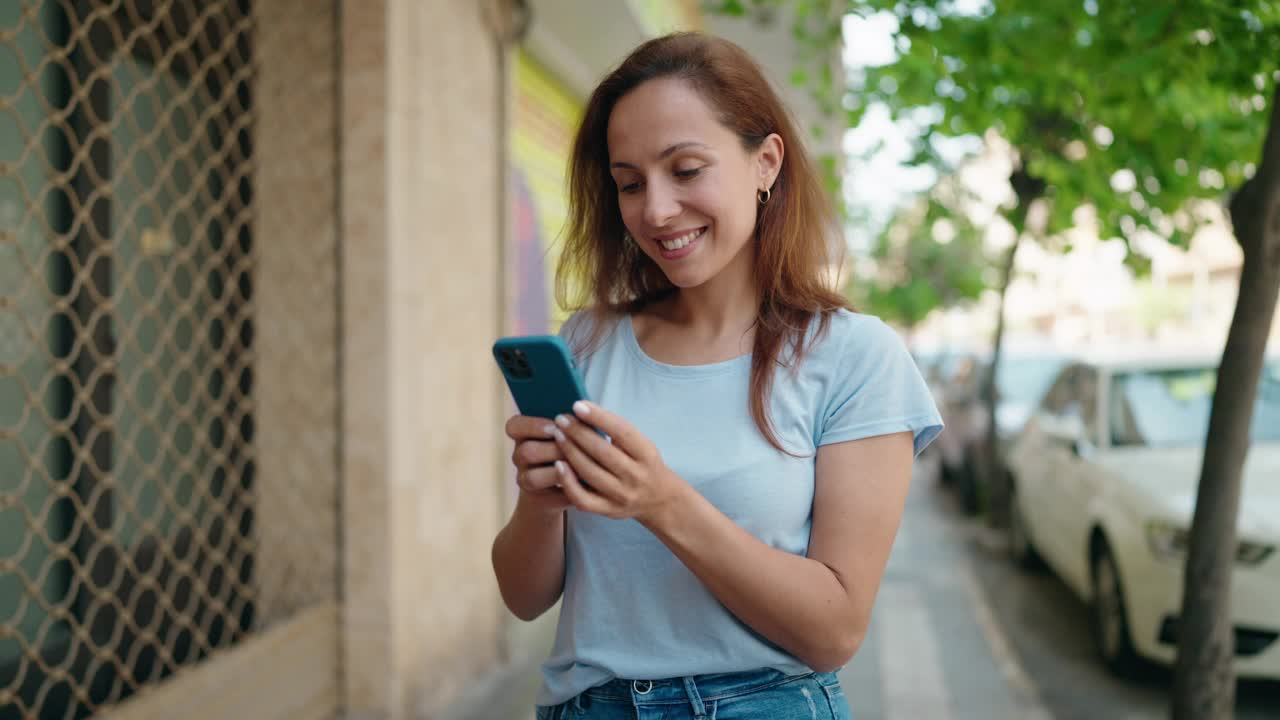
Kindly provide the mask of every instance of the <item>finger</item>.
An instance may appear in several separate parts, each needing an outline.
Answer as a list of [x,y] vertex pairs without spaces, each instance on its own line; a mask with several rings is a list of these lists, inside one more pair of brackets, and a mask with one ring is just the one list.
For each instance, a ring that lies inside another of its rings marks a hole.
[[516,444],[512,457],[512,462],[518,468],[526,468],[543,465],[548,465],[563,457],[553,438],[547,441],[524,440]]
[[602,467],[578,446],[573,438],[566,435],[557,428],[557,443],[567,462],[578,478],[588,484],[596,494],[603,495],[615,500],[621,499],[621,483],[617,478]]
[[522,489],[533,492],[543,491],[555,487],[561,480],[553,464],[548,466],[528,469],[517,474],[516,483]]
[[634,459],[640,460],[645,456],[651,444],[632,424],[620,416],[588,401],[576,401],[573,406],[574,414],[578,420],[600,430],[610,437],[612,444]]
[[[529,499],[541,506],[554,509],[563,509],[571,506],[571,503],[559,485],[540,490],[526,490],[522,488],[520,492],[521,496]],[[554,468],[550,468],[553,473]]]
[[633,469],[634,461],[624,452],[598,433],[594,428],[567,415],[561,415],[556,418],[556,423],[564,434],[572,438],[576,446],[582,450],[604,469],[617,477],[624,477]]
[[573,468],[565,461],[557,461],[553,467],[559,476],[561,487],[565,496],[574,507],[581,511],[610,516],[612,512],[612,505],[598,494],[584,487]]
[[518,442],[523,440],[534,439],[547,440],[551,439],[551,420],[547,418],[541,418],[519,415],[511,417],[506,423],[505,430],[507,436]]

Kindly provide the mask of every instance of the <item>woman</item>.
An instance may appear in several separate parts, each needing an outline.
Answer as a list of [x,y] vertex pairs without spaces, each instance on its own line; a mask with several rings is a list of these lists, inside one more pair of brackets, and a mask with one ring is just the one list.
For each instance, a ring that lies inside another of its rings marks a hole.
[[[849,708],[835,673],[860,645],[903,509],[913,458],[942,428],[924,383],[897,335],[875,318],[854,313],[825,281],[834,220],[788,115],[755,63],[740,48],[722,39],[689,33],[658,38],[639,47],[592,93],[571,162],[570,221],[557,278],[561,303],[582,308],[564,327],[594,403],[578,403],[574,417],[514,417],[507,423],[520,492],[516,510],[493,544],[493,565],[504,600],[515,616],[531,621],[563,597],[555,646],[543,669],[538,718],[849,718]],[[569,303],[571,287],[586,297]]]

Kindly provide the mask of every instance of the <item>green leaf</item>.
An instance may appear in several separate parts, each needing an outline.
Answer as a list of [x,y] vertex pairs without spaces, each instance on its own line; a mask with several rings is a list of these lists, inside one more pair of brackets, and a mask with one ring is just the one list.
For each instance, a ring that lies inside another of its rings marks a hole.
[[1137,23],[1138,40],[1145,43],[1156,39],[1164,28],[1169,17],[1175,7],[1174,3],[1159,3],[1144,13]]
[[747,9],[740,0],[724,0],[717,6],[713,6],[707,9],[711,12],[732,17],[742,17],[746,15]]

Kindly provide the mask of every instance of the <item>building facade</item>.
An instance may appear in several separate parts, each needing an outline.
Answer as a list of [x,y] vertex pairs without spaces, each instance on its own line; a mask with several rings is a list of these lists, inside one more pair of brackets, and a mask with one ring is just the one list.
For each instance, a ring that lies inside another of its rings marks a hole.
[[496,682],[543,652],[550,621],[521,625],[503,607],[490,569],[489,547],[514,502],[502,425],[512,408],[488,352],[500,334],[550,331],[561,319],[550,295],[555,240],[565,216],[563,181],[570,140],[589,87],[630,48],[662,31],[703,26],[694,0],[638,0],[608,4],[556,0],[24,0],[0,3],[0,499],[0,718],[439,718],[464,716]]

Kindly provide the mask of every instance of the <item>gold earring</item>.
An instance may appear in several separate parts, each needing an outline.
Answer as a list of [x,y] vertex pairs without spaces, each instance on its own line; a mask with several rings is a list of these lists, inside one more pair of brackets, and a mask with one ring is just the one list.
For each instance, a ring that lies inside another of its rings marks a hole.
[[764,205],[770,200],[771,196],[771,189],[757,190],[757,197],[759,204]]

